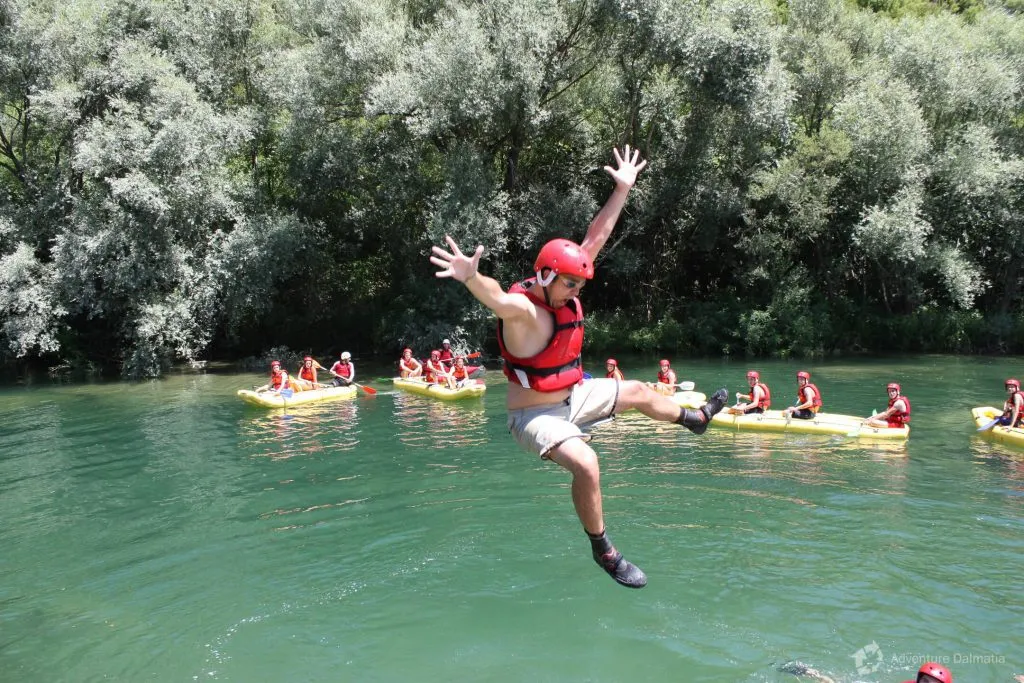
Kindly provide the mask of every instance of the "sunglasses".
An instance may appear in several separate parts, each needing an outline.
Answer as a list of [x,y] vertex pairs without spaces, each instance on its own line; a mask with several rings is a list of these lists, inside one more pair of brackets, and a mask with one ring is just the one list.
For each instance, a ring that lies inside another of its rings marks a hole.
[[577,289],[582,289],[586,281],[576,281],[567,279],[564,277],[560,277],[561,282],[563,286],[570,290]]

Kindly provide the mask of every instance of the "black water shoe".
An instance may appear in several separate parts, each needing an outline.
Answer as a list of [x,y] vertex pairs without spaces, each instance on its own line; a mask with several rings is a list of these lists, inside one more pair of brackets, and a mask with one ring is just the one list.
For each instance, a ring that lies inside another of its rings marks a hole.
[[623,555],[614,549],[604,554],[594,554],[594,560],[618,583],[629,588],[641,588],[647,585],[647,577],[639,567],[624,559]]
[[719,388],[712,396],[699,410],[683,408],[676,422],[698,435],[703,434],[707,429],[712,417],[723,409],[728,398],[728,394],[725,388]]

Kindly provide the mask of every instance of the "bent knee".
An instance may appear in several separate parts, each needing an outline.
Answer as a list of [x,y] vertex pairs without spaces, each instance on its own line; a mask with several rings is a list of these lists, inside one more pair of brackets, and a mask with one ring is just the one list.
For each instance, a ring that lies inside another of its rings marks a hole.
[[571,472],[574,476],[578,476],[597,479],[599,475],[599,463],[596,453],[586,442],[579,438],[572,438],[553,449],[545,456]]

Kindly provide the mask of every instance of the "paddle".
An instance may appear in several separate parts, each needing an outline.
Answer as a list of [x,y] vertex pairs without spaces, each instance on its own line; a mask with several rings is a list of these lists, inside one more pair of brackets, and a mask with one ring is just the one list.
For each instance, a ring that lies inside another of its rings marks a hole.
[[980,432],[991,430],[994,427],[1001,422],[1002,416],[998,416],[988,423],[980,427],[975,431]]
[[[846,434],[847,437],[850,438],[858,437],[862,429],[866,423],[866,419],[861,422],[856,429],[851,431]],[[876,410],[872,409],[872,417],[876,416]]]

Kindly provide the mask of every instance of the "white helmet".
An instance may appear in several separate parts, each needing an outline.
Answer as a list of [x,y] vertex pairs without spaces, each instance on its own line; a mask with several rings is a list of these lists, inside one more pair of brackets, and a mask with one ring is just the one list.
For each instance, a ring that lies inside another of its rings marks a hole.
[[349,360],[351,359],[351,355],[348,351],[344,351],[341,355],[341,359],[344,360]]
[[450,346],[450,340],[446,339],[445,338],[442,342],[442,344],[449,344]]

